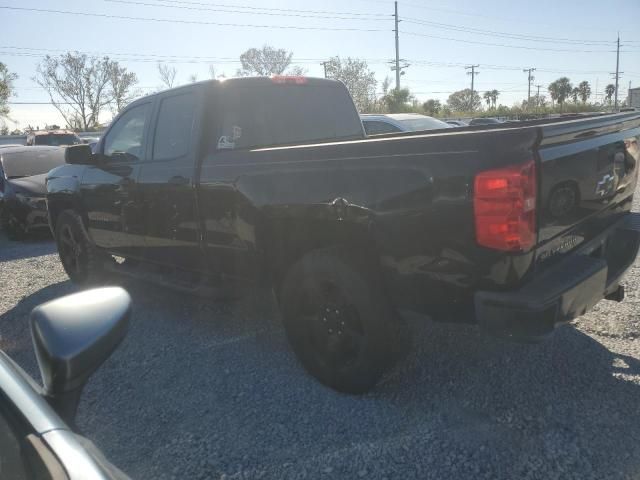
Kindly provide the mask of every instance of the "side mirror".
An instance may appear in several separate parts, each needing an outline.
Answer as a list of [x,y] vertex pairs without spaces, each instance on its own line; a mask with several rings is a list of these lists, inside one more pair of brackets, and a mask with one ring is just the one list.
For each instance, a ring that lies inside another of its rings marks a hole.
[[67,147],[65,151],[65,162],[69,164],[91,164],[93,163],[91,158],[92,154],[91,148],[85,144],[80,144]]
[[46,399],[64,420],[73,425],[82,390],[89,377],[109,357],[125,336],[131,312],[131,299],[127,292],[119,286],[93,289],[70,295],[48,302],[37,307],[31,312],[31,332],[37,358],[43,381]]

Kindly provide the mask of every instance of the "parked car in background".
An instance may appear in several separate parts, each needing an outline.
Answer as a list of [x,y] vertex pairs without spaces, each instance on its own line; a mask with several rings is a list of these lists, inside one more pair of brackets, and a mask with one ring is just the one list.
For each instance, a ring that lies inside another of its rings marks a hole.
[[362,114],[360,115],[365,131],[367,135],[373,135],[391,133],[451,128],[447,123],[429,116],[411,113],[404,113],[402,114]]
[[45,198],[46,192],[45,179],[48,171],[64,163],[64,149],[57,147],[37,146],[33,147],[19,146],[17,147],[0,149],[0,223],[10,239],[21,239],[27,234],[36,230],[46,232],[48,227],[46,202]]
[[40,130],[29,132],[27,135],[26,146],[64,146],[75,145],[83,143],[82,139],[74,132],[69,130]]
[[0,478],[8,480],[127,480],[127,476],[108,461],[92,442],[75,432],[75,416],[83,387],[89,378],[111,354],[125,336],[131,311],[131,301],[127,292],[117,286],[84,291],[57,299],[36,307],[31,314],[30,324],[33,343],[43,382],[42,387],[33,379],[4,352],[0,350]]
[[467,123],[461,120],[446,120],[446,123],[454,127],[463,127],[467,126]]
[[469,121],[468,125],[472,126],[477,125],[491,125],[504,123],[504,122],[498,119],[489,117],[476,117],[478,118],[474,118]]
[[5,145],[0,145],[0,149],[11,148],[18,147],[22,147],[25,145],[21,144],[3,144]]
[[[252,78],[192,83],[133,101],[113,120],[93,155],[86,144],[66,148],[67,164],[50,171],[47,178],[48,215],[62,264],[72,281],[80,284],[98,280],[110,269],[200,293],[206,287],[238,294],[256,283],[274,290],[288,340],[304,367],[321,382],[343,392],[360,393],[372,388],[404,347],[402,312],[425,313],[435,320],[473,322],[498,335],[529,341],[539,340],[552,333],[557,325],[583,314],[603,298],[621,301],[625,295],[621,280],[634,261],[640,244],[640,214],[630,212],[639,171],[636,137],[640,135],[640,114],[630,113],[565,120],[524,122],[467,129],[446,128],[365,138],[362,123],[344,85],[337,81],[299,77]],[[570,195],[564,187],[572,184],[575,170],[597,196]]]

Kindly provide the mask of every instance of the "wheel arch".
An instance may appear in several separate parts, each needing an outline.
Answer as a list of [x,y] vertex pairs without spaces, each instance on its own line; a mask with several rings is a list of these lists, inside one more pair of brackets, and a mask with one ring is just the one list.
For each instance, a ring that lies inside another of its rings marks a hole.
[[277,293],[287,272],[291,266],[308,253],[319,250],[333,250],[338,255],[347,257],[350,262],[356,263],[375,274],[379,273],[379,257],[373,230],[373,223],[367,210],[353,206],[345,206],[344,212],[336,212],[335,204],[309,206],[293,209],[285,208],[272,210],[264,216],[262,232],[263,240],[263,256],[264,268]]

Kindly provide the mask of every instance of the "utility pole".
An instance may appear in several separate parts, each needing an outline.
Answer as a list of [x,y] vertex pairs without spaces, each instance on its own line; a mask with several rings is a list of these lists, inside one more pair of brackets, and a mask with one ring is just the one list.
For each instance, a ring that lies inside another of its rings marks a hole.
[[529,68],[527,69],[523,69],[523,73],[524,72],[528,73],[528,91],[527,104],[527,108],[529,107],[530,101],[530,95],[532,80],[533,82],[534,78],[531,73],[537,69],[533,68]]
[[618,90],[619,80],[622,75],[625,72],[621,72],[617,70],[616,71],[615,73],[610,73],[610,74],[615,80],[615,95],[614,112],[618,110]]
[[324,68],[324,77],[326,80],[327,76],[327,61],[324,61],[320,63]]
[[394,28],[395,36],[395,64],[396,86],[396,90],[399,91],[400,89],[400,65],[399,42],[399,31],[398,27],[399,23],[398,12],[398,3],[396,0],[394,3],[395,9],[394,13],[395,29]]
[[474,91],[474,77],[480,73],[475,71],[477,70],[475,69],[479,67],[479,65],[469,65],[471,66],[466,66],[465,69],[471,69],[470,73],[466,71],[467,75],[471,75],[471,93],[470,106],[470,110],[473,111],[473,107]]
[[620,72],[619,71],[619,62],[620,42],[619,33],[618,31],[617,42],[617,49],[616,62],[615,85],[615,101],[614,106],[616,112],[618,109],[618,89]]
[[537,87],[536,102],[536,108],[539,108],[540,104],[540,88],[543,86],[539,84],[534,86]]

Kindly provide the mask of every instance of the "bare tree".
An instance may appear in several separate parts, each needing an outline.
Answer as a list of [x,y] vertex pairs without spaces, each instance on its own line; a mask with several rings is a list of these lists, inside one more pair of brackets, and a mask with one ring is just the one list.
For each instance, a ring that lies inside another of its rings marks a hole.
[[175,79],[177,74],[177,71],[175,67],[171,67],[165,64],[159,63],[157,65],[161,82],[168,88],[173,88],[175,83]]
[[191,83],[193,83],[197,82],[198,78],[198,75],[194,73],[192,74],[190,74],[188,78]]
[[210,64],[209,67],[209,77],[212,79],[216,79],[217,75],[217,73],[214,65]]
[[48,94],[52,104],[60,113],[71,128],[91,129],[98,125],[100,112],[113,101],[110,88],[110,73],[117,63],[112,61],[107,57],[100,58],[78,53],[69,52],[59,57],[46,56],[38,66],[36,75],[34,79]]
[[241,54],[240,59],[242,67],[237,73],[242,76],[250,76],[254,75],[259,76],[282,75],[287,69],[291,63],[293,53],[282,49],[277,49],[268,45],[264,45],[261,49],[251,48]]
[[132,89],[138,82],[136,74],[134,72],[130,72],[124,67],[120,67],[118,63],[113,62],[109,71],[109,78],[110,94],[113,100],[112,105],[112,110],[114,114],[118,113],[140,93]]
[[369,69],[366,61],[352,58],[341,59],[337,56],[332,58],[325,63],[327,78],[338,80],[344,84],[350,93],[359,111],[369,111],[375,102],[375,98],[377,82],[374,72]]
[[18,78],[17,74],[9,72],[8,68],[4,63],[0,62],[0,118],[6,118],[9,113],[8,99],[14,94],[14,90],[13,82]]

